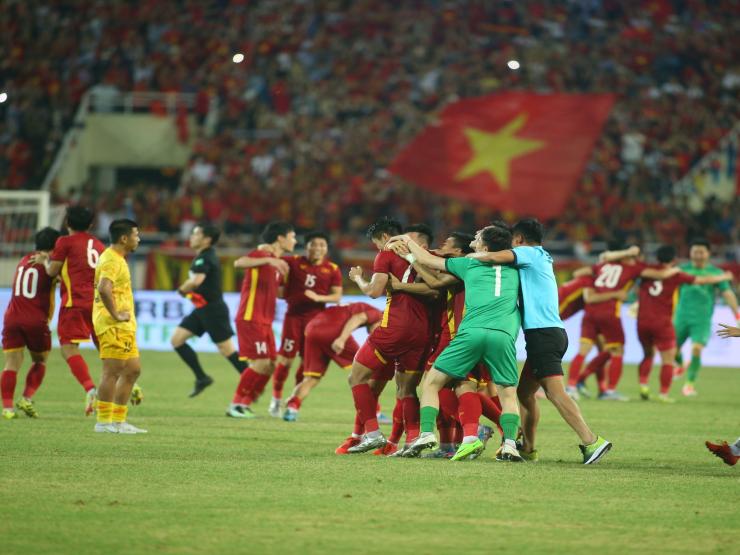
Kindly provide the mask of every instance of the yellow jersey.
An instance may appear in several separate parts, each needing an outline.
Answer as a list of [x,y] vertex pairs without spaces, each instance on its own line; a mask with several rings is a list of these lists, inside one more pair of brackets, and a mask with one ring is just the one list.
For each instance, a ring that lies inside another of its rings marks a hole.
[[[96,334],[100,335],[110,328],[132,331],[136,331],[136,322],[134,312],[134,303],[130,272],[126,259],[112,248],[108,247],[100,256],[95,272],[95,278],[94,282],[95,292],[93,308],[93,323]],[[103,278],[110,280],[113,285],[112,291],[116,308],[119,312],[128,311],[132,318],[126,322],[119,322],[112,317],[103,303],[98,290],[98,285]]]

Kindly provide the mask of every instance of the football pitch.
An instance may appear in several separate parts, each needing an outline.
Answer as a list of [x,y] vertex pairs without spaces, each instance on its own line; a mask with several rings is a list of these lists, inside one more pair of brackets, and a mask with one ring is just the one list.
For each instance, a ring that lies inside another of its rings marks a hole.
[[[92,433],[93,419],[82,416],[84,395],[56,351],[51,356],[45,380],[35,399],[41,418],[0,421],[0,536],[3,553],[109,554],[148,553],[737,553],[740,548],[740,468],[726,466],[703,446],[704,439],[735,439],[740,433],[740,370],[704,368],[698,384],[699,397],[669,405],[636,400],[628,403],[580,402],[591,427],[615,443],[612,451],[599,465],[582,467],[576,438],[546,401],[542,402],[539,463],[496,464],[494,439],[480,460],[458,463],[442,460],[388,459],[369,455],[336,456],[334,450],[350,432],[354,409],[343,371],[333,367],[305,404],[296,424],[273,419],[266,414],[269,390],[256,407],[259,419],[248,421],[225,418],[224,411],[237,381],[237,374],[218,355],[202,355],[202,361],[217,382],[194,400],[186,397],[193,383],[189,372],[172,353],[142,353],[145,403],[130,412],[130,422],[148,429],[149,435],[121,436]],[[621,391],[636,397],[636,369],[627,366]],[[391,410],[393,391],[389,386],[382,400],[385,413]],[[100,375],[100,362],[86,351],[94,378]],[[18,395],[26,372],[19,374]]]

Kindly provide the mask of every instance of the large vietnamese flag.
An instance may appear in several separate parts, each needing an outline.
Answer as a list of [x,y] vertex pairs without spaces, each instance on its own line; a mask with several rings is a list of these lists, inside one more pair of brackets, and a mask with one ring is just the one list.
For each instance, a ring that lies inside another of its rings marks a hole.
[[435,192],[491,207],[546,219],[560,215],[577,183],[614,101],[614,96],[607,94],[540,94],[524,92],[510,92],[460,101],[449,105],[441,112],[438,122],[427,127],[405,147],[391,164],[390,171],[412,183]]

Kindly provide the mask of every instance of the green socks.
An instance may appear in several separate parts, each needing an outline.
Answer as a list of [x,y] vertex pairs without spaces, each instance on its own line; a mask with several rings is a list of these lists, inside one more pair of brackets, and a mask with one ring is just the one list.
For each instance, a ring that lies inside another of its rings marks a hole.
[[694,383],[701,367],[701,360],[700,356],[692,355],[687,371],[687,383]]
[[503,413],[500,417],[500,423],[505,439],[509,439],[515,442],[520,424],[520,418],[518,414],[512,413]]
[[440,411],[436,408],[429,406],[422,406],[420,409],[420,430],[422,433],[427,432],[434,432],[437,416]]

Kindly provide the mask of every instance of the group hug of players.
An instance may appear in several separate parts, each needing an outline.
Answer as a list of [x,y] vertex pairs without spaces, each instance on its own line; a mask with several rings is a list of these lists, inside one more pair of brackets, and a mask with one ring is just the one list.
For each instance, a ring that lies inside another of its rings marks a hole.
[[[272,222],[262,232],[262,243],[233,264],[245,272],[235,321],[238,346],[234,345],[230,314],[222,294],[220,264],[215,250],[220,230],[207,224],[194,227],[189,244],[196,252],[188,278],[177,290],[194,304],[194,310],[179,323],[172,336],[173,348],[195,375],[194,397],[213,383],[187,339],[206,333],[241,376],[226,414],[235,418],[255,418],[252,405],[273,377],[269,414],[291,422],[332,361],[351,370],[349,380],[356,411],[353,433],[335,450],[337,454],[372,452],[377,455],[418,457],[424,449],[436,449],[424,456],[468,460],[480,455],[492,430],[478,424],[482,414],[494,422],[503,438],[496,459],[504,461],[537,460],[535,437],[539,413],[535,394],[541,389],[580,438],[584,464],[596,463],[612,446],[589,428],[573,398],[586,391],[583,381],[592,372],[598,376],[601,399],[619,399],[615,389],[621,375],[624,336],[618,310],[635,278],[642,278],[638,329],[647,355],[640,368],[641,383],[646,385],[655,348],[661,353],[664,373],[673,379],[676,340],[671,318],[674,292],[682,283],[705,288],[719,286],[728,303],[737,311],[737,301],[726,283],[732,276],[707,265],[708,245],[693,243],[690,257],[700,276],[690,276],[674,267],[675,252],[665,247],[658,252],[658,265],[645,265],[634,248],[606,253],[603,263],[579,271],[576,279],[558,290],[550,255],[541,247],[543,228],[536,220],[523,220],[511,228],[497,222],[472,235],[454,232],[432,251],[432,231],[424,223],[406,227],[385,217],[369,228],[369,236],[378,250],[369,282],[357,266],[348,275],[370,298],[387,297],[383,313],[365,302],[326,307],[342,298],[342,277],[337,265],[328,260],[329,236],[319,232],[306,234],[306,256],[295,256],[296,234],[290,223]],[[31,399],[41,382],[50,346],[49,322],[55,280],[62,279],[59,333],[63,356],[86,391],[86,413],[97,409],[96,431],[133,433],[146,432],[126,422],[126,401],[140,402],[143,394],[134,381],[140,372],[130,279],[124,256],[139,244],[136,223],[120,219],[111,226],[111,247],[104,253],[102,244],[87,232],[93,215],[82,207],[72,207],[67,214],[68,237],[46,228],[36,235],[36,252],[25,257],[18,266],[12,300],[6,312],[2,343],[7,359],[2,377],[3,417],[14,418],[13,400],[17,373],[26,347],[34,360],[17,408],[30,416],[38,415]],[[562,358],[569,342],[561,321],[583,307],[585,312],[580,353],[572,363],[567,387],[563,380]],[[378,397],[392,378],[397,392],[390,437],[379,432]],[[84,340],[95,340],[103,360],[103,379],[96,390],[77,345]],[[678,334],[684,341],[690,335],[695,346],[707,344],[693,306]],[[278,296],[288,302],[280,349],[277,353],[272,326]],[[514,343],[522,327],[527,345],[527,361],[520,378]],[[292,394],[283,405],[283,388],[295,357],[301,357]],[[352,331],[365,325],[371,334],[361,347],[353,340]],[[583,360],[595,343],[601,351],[582,373]],[[668,384],[660,390],[666,400]]]

